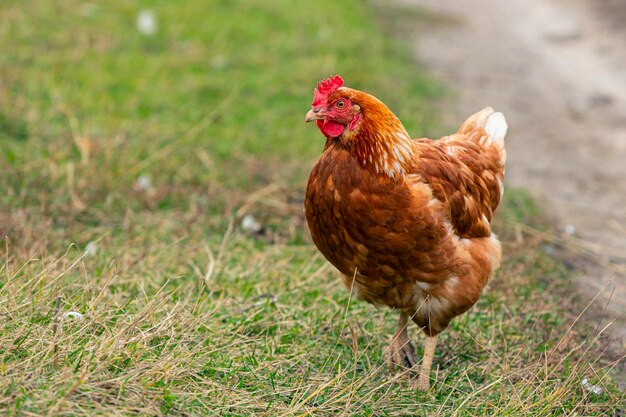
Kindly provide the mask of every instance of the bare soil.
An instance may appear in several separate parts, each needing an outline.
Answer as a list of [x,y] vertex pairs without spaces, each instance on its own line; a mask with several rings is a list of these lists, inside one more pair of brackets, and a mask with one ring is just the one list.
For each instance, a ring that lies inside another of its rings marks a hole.
[[591,319],[603,324],[615,320],[610,328],[613,348],[624,353],[626,338],[624,314],[626,307],[626,32],[623,23],[626,19],[626,0],[595,1],[591,0],[528,0],[521,2],[490,0],[402,0],[406,4],[423,8],[427,23],[418,28],[415,34],[415,51],[422,63],[458,93],[458,97],[445,103],[443,110],[446,123],[454,127],[468,115],[487,105],[505,113],[509,124],[507,175],[508,186],[523,186],[542,202],[557,224],[554,239],[567,249],[567,260],[577,268],[574,279],[583,299],[590,300],[597,296]]

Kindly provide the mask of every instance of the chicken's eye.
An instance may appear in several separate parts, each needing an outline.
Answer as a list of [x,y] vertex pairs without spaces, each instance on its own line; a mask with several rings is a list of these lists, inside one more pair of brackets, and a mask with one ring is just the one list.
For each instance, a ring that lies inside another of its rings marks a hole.
[[340,109],[344,108],[346,104],[344,100],[340,100],[336,102],[335,106]]

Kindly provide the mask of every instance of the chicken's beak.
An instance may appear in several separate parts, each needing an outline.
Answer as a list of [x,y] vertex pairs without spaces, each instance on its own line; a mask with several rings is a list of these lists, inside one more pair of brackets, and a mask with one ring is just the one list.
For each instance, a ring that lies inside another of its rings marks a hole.
[[310,122],[314,120],[320,120],[324,118],[325,116],[323,112],[322,112],[320,108],[312,108],[312,109],[308,111],[305,117],[305,122]]

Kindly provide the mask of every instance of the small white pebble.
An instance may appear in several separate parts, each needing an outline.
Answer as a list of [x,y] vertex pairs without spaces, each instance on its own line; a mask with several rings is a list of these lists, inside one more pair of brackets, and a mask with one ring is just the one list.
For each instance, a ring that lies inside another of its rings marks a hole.
[[140,11],[137,17],[137,21],[136,23],[138,31],[142,34],[147,35],[154,35],[157,31],[157,24],[156,17],[153,11],[148,9]]
[[84,251],[84,255],[89,257],[93,256],[97,253],[98,247],[97,243],[93,241],[90,241],[86,246]]
[[597,395],[601,394],[603,390],[600,386],[596,385],[590,384],[587,378],[586,378],[581,381],[581,384],[586,391],[591,392]]
[[258,232],[262,227],[256,220],[252,215],[249,214],[244,217],[242,221],[241,226],[245,231],[252,232]]
[[79,321],[83,320],[84,316],[81,313],[73,311],[71,311],[64,313],[62,316],[62,320],[68,318],[72,318]]
[[571,224],[567,224],[565,227],[565,233],[569,235],[573,235],[575,232],[576,231],[575,226],[574,226]]
[[142,175],[137,179],[136,183],[136,187],[140,190],[143,191],[147,191],[151,189],[152,187],[152,183],[151,178],[147,175]]

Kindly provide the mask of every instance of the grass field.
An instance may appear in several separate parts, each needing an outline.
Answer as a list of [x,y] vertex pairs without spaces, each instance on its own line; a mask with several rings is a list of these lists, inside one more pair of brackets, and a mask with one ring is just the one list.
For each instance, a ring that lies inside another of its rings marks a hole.
[[[390,36],[391,19],[402,18],[403,25],[420,23],[420,14],[357,1],[200,1],[84,2],[76,0],[4,0],[0,7],[0,234],[3,238],[0,268],[0,415],[95,415],[336,416],[622,415],[621,398],[607,372],[614,363],[602,356],[598,330],[575,320],[583,309],[567,287],[568,269],[547,255],[544,233],[523,233],[519,223],[536,224],[540,213],[522,190],[508,192],[496,228],[505,241],[505,264],[479,303],[441,336],[436,356],[433,389],[424,395],[407,387],[406,375],[388,374],[382,356],[395,327],[396,314],[351,300],[335,273],[310,242],[302,215],[303,183],[324,142],[316,128],[303,124],[317,79],[340,72],[351,86],[372,91],[396,112],[415,136],[439,131],[434,102],[446,92],[409,59],[410,48]],[[141,34],[135,21],[143,8],[156,15],[156,33]],[[245,215],[252,215],[265,229],[254,234],[240,227]]]

